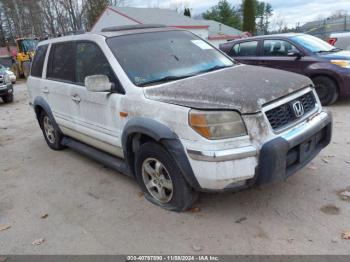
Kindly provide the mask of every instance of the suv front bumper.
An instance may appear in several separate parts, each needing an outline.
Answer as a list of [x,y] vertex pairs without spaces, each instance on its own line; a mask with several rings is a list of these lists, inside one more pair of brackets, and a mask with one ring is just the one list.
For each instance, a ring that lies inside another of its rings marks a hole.
[[0,84],[0,96],[12,95],[11,94],[13,93],[13,89],[12,84]]
[[284,180],[295,173],[306,165],[314,158],[318,155],[318,153],[330,143],[332,134],[332,117],[330,113],[323,111],[307,121],[307,123],[292,129],[280,137],[278,137],[264,144],[261,149],[259,156],[259,164],[256,170],[256,183],[261,184]]
[[321,111],[313,116],[287,131],[264,143],[259,149],[253,146],[249,146],[230,150],[206,151],[196,151],[187,149],[187,153],[194,173],[203,191],[211,191],[234,190],[249,187],[255,184],[261,184],[284,180],[295,173],[310,162],[325,147],[330,143],[332,132],[332,117],[330,113],[325,111]]

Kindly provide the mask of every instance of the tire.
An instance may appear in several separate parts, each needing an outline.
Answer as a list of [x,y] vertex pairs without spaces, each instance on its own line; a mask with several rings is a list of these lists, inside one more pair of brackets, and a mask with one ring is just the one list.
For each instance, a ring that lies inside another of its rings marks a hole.
[[27,79],[29,77],[30,71],[30,62],[26,61],[27,62],[23,62],[22,66],[24,78]]
[[135,168],[137,181],[145,195],[145,198],[154,204],[168,210],[181,212],[189,209],[196,200],[199,194],[190,187],[184,178],[184,177],[176,163],[168,152],[159,144],[152,142],[148,142],[140,146],[139,152],[136,152]]
[[332,104],[336,102],[338,100],[339,94],[338,88],[336,82],[330,78],[326,76],[320,76],[313,78],[313,80],[316,91],[323,106],[327,106]]
[[12,103],[14,98],[13,94],[5,96],[2,97],[2,98],[5,104],[6,103]]
[[46,142],[51,149],[58,151],[58,150],[62,150],[64,147],[61,143],[63,137],[53,124],[53,121],[48,114],[44,111],[43,110],[40,114],[39,119],[40,126],[42,130]]
[[16,75],[16,79],[20,79],[21,76],[20,73],[19,67],[17,63],[15,63],[14,65],[13,63],[12,70],[15,74]]

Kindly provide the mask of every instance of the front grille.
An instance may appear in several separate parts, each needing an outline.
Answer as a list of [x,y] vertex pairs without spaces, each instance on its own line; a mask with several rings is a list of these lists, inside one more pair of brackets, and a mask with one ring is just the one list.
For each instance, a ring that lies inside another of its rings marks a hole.
[[[311,91],[295,99],[277,107],[269,110],[265,112],[266,115],[273,129],[276,130],[280,129],[289,125],[296,121],[308,113],[314,110],[316,106],[316,99],[313,92]],[[296,110],[293,106],[297,103],[299,104]]]

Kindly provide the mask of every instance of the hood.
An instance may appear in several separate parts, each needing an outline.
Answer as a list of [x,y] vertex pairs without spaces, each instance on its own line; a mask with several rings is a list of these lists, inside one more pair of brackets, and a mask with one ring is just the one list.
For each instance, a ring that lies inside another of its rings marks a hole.
[[350,60],[350,51],[338,51],[340,52],[335,52],[320,54],[319,55],[324,58],[331,60]]
[[269,102],[287,95],[305,87],[312,85],[311,80],[304,76],[284,71],[274,69],[243,65],[240,65],[214,72],[160,85],[153,87],[148,87],[144,89],[145,96],[149,99],[198,109],[232,109],[240,111],[242,113],[253,113],[261,111],[263,105]]
[[13,75],[15,74],[11,71],[9,70],[6,70],[6,73],[12,76]]

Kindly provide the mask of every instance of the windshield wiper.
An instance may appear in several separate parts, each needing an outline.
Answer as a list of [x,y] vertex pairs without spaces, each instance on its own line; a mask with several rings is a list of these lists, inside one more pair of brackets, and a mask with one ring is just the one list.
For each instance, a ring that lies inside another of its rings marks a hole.
[[321,50],[314,52],[317,53],[327,53],[341,51],[344,49],[338,48],[334,48],[330,50]]
[[159,79],[152,80],[144,82],[139,84],[139,86],[143,87],[151,84],[158,83],[173,81],[182,79],[190,77],[209,72],[221,69],[228,67],[232,67],[230,66],[217,66],[217,65],[204,70],[203,70],[193,74],[178,76],[166,76]]
[[230,67],[232,66],[225,66],[219,65],[221,66],[217,65],[215,66],[214,66],[204,70],[198,72],[197,74],[200,74],[209,72],[214,71],[225,68]]
[[337,48],[334,48],[330,51],[334,52],[341,51],[344,49],[340,48],[336,47]]
[[173,81],[186,78],[191,76],[193,75],[184,75],[182,76],[166,76],[159,79],[152,80],[144,82],[140,84],[138,85],[142,87],[152,84],[157,83],[159,83]]

